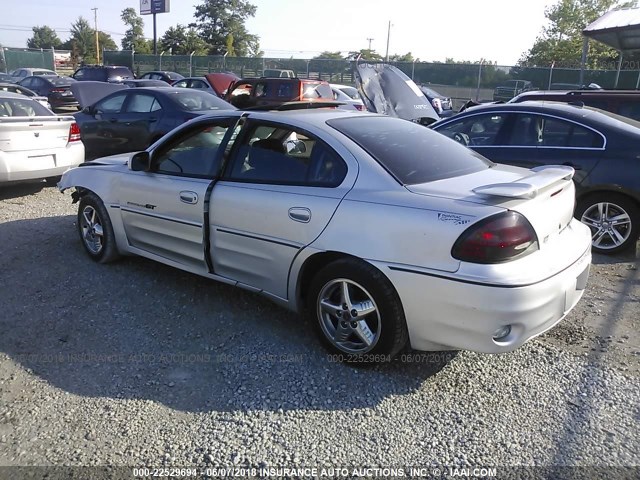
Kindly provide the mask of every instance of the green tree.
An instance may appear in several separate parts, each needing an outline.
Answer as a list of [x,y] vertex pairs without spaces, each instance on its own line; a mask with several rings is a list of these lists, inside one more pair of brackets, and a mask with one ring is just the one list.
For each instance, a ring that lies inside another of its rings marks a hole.
[[196,55],[206,55],[210,47],[200,37],[195,29],[189,28],[179,24],[174,27],[171,27],[165,31],[164,35],[159,39],[160,51],[170,52],[175,55],[187,55],[194,51]]
[[394,62],[408,62],[419,61],[419,59],[414,59],[414,58],[411,53],[412,52],[409,52],[403,55],[396,54],[392,55],[389,56],[389,61]]
[[218,55],[228,52],[228,55],[246,56],[251,52],[259,51],[259,37],[248,32],[244,22],[249,18],[255,16],[256,7],[247,0],[202,0],[201,4],[197,5],[194,16],[197,21],[189,25],[197,29],[200,36],[209,46],[209,54]]
[[[71,37],[62,45],[62,49],[72,50],[72,57],[74,62],[95,63],[97,59],[95,39],[95,30],[91,28],[89,23],[84,17],[79,17],[71,26]],[[99,47],[100,51],[104,50],[117,50],[117,45],[109,34],[99,31],[98,36]]]
[[144,37],[144,22],[141,16],[137,14],[135,9],[130,7],[131,8],[125,8],[121,13],[121,18],[124,24],[128,27],[122,40],[121,41],[122,48],[126,50],[134,50],[139,53],[151,53],[152,49],[152,45]]
[[58,48],[62,45],[62,42],[55,31],[51,28],[45,25],[44,27],[36,26],[32,28],[33,35],[27,42],[27,48],[41,48],[43,49]]
[[345,58],[340,51],[333,52],[327,51],[323,51],[317,56],[313,57],[313,59],[329,59],[340,60],[344,60]]
[[[636,6],[637,1],[620,2],[619,0],[561,0],[545,10],[545,15],[549,22],[531,48],[520,57],[519,66],[548,66],[555,62],[557,66],[576,67],[581,63],[583,40],[582,31],[589,24],[613,8],[631,7]],[[589,66],[595,67],[601,61],[609,62],[618,58],[618,52],[598,42],[591,41],[589,53],[587,58]]]
[[383,57],[374,50],[370,49],[360,49],[362,50],[348,52],[348,58],[358,58],[360,55],[360,60],[377,61],[384,61]]

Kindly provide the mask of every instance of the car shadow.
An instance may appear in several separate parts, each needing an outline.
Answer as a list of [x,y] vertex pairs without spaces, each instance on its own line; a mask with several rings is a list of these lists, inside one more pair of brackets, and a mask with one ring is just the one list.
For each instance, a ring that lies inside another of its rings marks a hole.
[[48,186],[44,180],[40,181],[36,180],[36,181],[13,183],[5,185],[0,185],[0,200],[5,200],[15,198],[23,197],[35,194],[41,191],[44,187]]
[[439,372],[454,357],[454,353],[432,354],[412,358],[413,362],[399,360],[379,366],[360,368],[340,363],[320,346],[310,325],[260,296],[136,257],[128,257],[109,265],[97,265],[85,255],[75,229],[73,215],[0,223],[0,243],[3,247],[2,269],[5,274],[5,288],[0,290],[0,302],[4,310],[0,322],[0,351],[55,387],[80,396],[154,400],[181,411],[206,411],[318,409],[335,410],[372,407],[391,395],[410,393],[420,389],[425,380]]

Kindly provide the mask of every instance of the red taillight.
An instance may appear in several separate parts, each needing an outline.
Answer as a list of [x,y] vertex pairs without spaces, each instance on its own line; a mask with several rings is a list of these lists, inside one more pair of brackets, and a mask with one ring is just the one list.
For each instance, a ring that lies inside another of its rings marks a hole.
[[63,93],[68,90],[61,88],[55,88],[50,90],[51,93]]
[[80,128],[77,123],[76,124],[75,122],[71,124],[69,132],[68,143],[80,141],[81,139],[81,135]]
[[485,264],[492,264],[505,262],[525,256],[539,249],[537,236],[531,225],[523,215],[510,211],[490,217],[468,228],[459,238],[453,246],[452,255],[456,259],[467,262]]

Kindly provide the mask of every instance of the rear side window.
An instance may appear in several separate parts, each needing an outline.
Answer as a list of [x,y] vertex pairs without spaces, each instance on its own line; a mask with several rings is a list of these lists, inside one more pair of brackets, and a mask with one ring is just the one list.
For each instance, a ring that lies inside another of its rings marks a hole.
[[438,133],[416,123],[390,117],[358,117],[334,119],[326,123],[357,143],[377,161],[401,184],[408,185],[424,183],[469,174],[489,168],[494,164],[480,155]]
[[604,144],[602,136],[593,131],[575,123],[535,114],[517,114],[515,118],[514,127],[507,144],[517,146],[559,147],[576,148],[602,148]]

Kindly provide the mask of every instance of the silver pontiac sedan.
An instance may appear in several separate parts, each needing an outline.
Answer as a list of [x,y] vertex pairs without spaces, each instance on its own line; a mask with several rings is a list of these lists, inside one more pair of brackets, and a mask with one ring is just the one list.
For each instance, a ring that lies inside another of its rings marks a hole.
[[138,255],[203,276],[260,293],[287,308],[305,315],[312,322],[325,346],[347,361],[387,361],[407,346],[420,350],[468,349],[488,353],[509,352],[555,325],[576,305],[585,290],[591,259],[590,229],[573,218],[575,194],[571,167],[559,166],[531,170],[495,164],[442,135],[415,123],[379,115],[325,109],[283,112],[222,112],[197,118],[170,132],[146,151],[98,159],[66,172],[58,186],[63,191],[73,188],[73,200],[79,202],[77,229],[88,256],[103,264],[124,255]]

